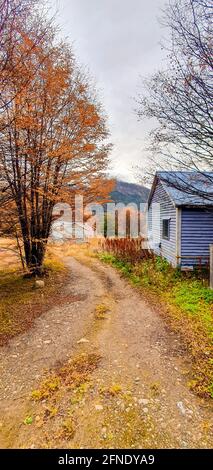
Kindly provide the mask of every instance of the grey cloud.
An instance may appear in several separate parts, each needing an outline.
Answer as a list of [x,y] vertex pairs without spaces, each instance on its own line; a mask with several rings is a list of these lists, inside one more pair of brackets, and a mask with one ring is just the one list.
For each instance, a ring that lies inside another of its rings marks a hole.
[[132,166],[144,162],[143,149],[150,123],[138,123],[133,111],[135,105],[133,98],[137,93],[140,75],[146,76],[154,71],[161,65],[163,56],[160,45],[160,41],[163,33],[157,19],[166,0],[50,0],[52,8],[58,10],[58,19],[62,29],[62,34],[68,37],[70,41],[74,43],[74,49],[79,62],[88,66],[91,73],[95,78],[104,106],[109,117],[109,125],[111,133],[111,139],[114,146],[112,154],[112,173],[129,180],[133,179]]

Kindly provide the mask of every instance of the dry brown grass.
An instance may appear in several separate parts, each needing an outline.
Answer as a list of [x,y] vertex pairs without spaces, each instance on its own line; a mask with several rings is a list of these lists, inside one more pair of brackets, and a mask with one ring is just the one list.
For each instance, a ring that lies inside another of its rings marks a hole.
[[67,241],[61,244],[53,243],[50,242],[48,245],[48,253],[53,254],[54,254],[60,259],[62,259],[67,256],[67,257],[71,256],[80,258],[91,257],[96,256],[97,251],[100,251],[100,238],[94,238],[89,241],[90,242],[76,243],[72,241]]
[[15,240],[14,239],[4,238],[0,238],[0,270],[4,269],[5,268],[18,269],[16,270],[21,269],[21,264]]
[[7,343],[10,338],[25,331],[31,327],[36,317],[37,317],[59,302],[64,302],[68,300],[64,293],[64,286],[68,273],[63,264],[54,253],[48,253],[45,263],[46,270],[45,285],[42,291],[35,288],[35,279],[24,277],[20,261],[16,254],[11,251],[16,244],[13,240],[0,240],[0,246],[8,249],[0,252],[1,259],[0,270],[0,345]]
[[111,253],[123,261],[134,263],[142,260],[143,259],[153,259],[153,253],[148,249],[143,248],[144,239],[139,237],[135,239],[127,238],[107,238],[103,240],[100,244],[102,251],[106,252]]

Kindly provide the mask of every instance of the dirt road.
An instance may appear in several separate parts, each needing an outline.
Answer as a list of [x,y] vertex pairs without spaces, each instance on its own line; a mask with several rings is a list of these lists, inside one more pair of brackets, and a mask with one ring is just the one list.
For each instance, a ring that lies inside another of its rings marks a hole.
[[[8,346],[0,349],[1,398],[0,415],[1,447],[53,447],[82,448],[86,447],[99,448],[129,448],[207,448],[213,445],[212,431],[213,427],[211,406],[208,402],[197,397],[189,391],[186,378],[190,367],[189,361],[179,338],[167,329],[159,313],[149,306],[138,292],[111,267],[103,265],[95,258],[82,257],[77,259],[67,257],[66,261],[70,268],[70,281],[65,290],[71,292],[76,300],[71,304],[56,307],[39,318],[31,330],[13,339]],[[63,384],[47,398],[34,402],[30,399],[31,391],[38,388],[46,371],[82,355],[85,359],[94,355],[99,358],[95,366],[81,383],[77,375],[78,385],[75,390],[63,377]]]

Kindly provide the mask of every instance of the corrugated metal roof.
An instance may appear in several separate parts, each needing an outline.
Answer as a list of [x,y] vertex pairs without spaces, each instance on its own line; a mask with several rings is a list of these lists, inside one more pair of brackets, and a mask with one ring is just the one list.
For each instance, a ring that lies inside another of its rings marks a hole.
[[194,171],[190,172],[176,171],[172,172],[168,171],[160,171],[156,173],[156,178],[160,180],[163,186],[176,206],[213,206],[213,172],[205,172],[203,173]]

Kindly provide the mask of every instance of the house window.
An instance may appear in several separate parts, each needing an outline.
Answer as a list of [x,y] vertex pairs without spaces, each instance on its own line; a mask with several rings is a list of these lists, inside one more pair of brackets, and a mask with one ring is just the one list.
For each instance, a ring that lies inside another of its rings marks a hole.
[[170,239],[170,219],[163,219],[162,232],[162,238],[168,240]]

